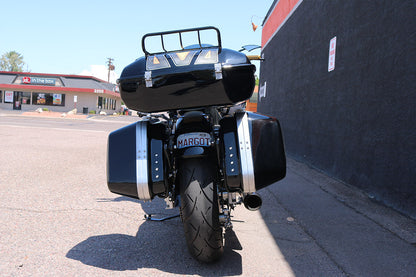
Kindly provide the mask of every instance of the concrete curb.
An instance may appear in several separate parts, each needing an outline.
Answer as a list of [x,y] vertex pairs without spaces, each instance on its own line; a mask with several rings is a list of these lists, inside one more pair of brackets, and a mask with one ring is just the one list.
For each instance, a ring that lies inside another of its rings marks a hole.
[[4,110],[0,109],[0,117],[3,116],[27,117],[48,118],[59,119],[88,120],[104,122],[121,123],[126,123],[130,122],[133,123],[138,121],[141,119],[135,116],[117,115],[119,116],[109,115],[106,116],[102,115],[94,115],[76,114],[72,114],[56,112],[44,112],[40,113],[35,111],[16,111]]

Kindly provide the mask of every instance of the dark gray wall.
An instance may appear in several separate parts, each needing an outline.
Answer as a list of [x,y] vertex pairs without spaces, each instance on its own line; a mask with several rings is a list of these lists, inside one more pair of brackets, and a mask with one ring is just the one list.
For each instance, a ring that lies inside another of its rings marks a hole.
[[[261,98],[258,108],[259,112],[275,116],[281,121],[288,155],[324,171],[330,175],[362,189],[377,199],[416,218],[416,84],[416,4],[415,0],[385,1],[366,1],[362,0],[332,1],[303,1],[273,39],[263,50],[265,60],[261,66],[260,86],[267,80],[266,98]],[[328,73],[328,56],[330,39],[337,35],[336,61],[335,70]]]

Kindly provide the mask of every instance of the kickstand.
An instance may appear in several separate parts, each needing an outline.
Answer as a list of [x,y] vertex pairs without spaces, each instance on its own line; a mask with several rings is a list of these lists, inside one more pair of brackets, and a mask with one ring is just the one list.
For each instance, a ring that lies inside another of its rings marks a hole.
[[171,216],[169,216],[162,218],[154,218],[153,219],[152,214],[145,214],[144,216],[145,220],[150,221],[163,221],[175,218],[180,216],[180,214],[175,215]]

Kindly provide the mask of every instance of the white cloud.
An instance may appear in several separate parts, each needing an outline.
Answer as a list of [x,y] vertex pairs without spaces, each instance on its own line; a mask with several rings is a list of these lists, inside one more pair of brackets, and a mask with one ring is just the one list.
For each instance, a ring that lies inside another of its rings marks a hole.
[[[78,75],[92,76],[101,79],[101,80],[108,81],[108,68],[104,65],[90,65],[90,70],[84,70]],[[116,82],[117,77],[115,71],[110,71],[110,83],[111,83],[115,84]]]

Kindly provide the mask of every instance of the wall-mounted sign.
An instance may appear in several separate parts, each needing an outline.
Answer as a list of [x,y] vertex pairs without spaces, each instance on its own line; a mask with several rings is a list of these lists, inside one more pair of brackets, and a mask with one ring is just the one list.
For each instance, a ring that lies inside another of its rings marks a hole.
[[333,71],[335,68],[335,61],[336,43],[336,36],[330,40],[329,52],[328,67],[328,72]]
[[22,83],[24,84],[41,85],[55,86],[56,80],[52,78],[47,78],[33,77],[29,77],[25,76],[27,77],[22,77]]
[[265,83],[261,86],[260,85],[259,94],[259,102],[261,99],[262,98],[266,97],[266,88],[267,82],[263,82]]
[[100,94],[104,93],[104,90],[102,89],[94,89],[94,93],[99,93]]

